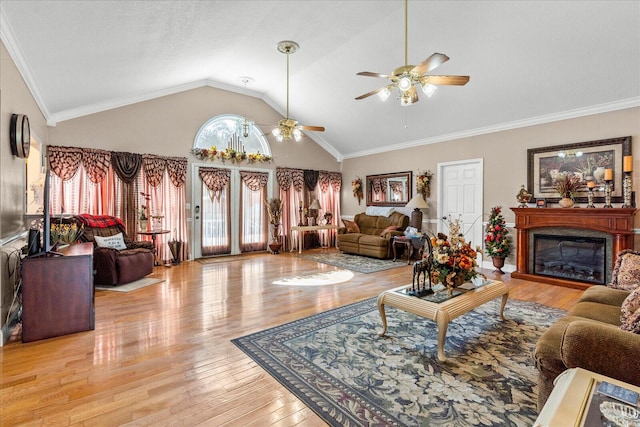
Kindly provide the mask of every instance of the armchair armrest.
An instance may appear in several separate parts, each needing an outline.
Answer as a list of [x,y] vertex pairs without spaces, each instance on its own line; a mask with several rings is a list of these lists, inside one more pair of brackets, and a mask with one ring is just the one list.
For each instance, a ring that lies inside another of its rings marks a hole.
[[142,248],[147,249],[151,251],[155,251],[154,245],[152,241],[130,241],[126,242],[127,249],[135,249]]
[[640,387],[640,369],[638,369],[638,354],[640,354],[640,335],[625,331],[614,325],[609,325],[588,321],[575,321],[567,326],[564,333],[561,346],[561,356],[564,363],[568,368],[579,367],[617,379]]

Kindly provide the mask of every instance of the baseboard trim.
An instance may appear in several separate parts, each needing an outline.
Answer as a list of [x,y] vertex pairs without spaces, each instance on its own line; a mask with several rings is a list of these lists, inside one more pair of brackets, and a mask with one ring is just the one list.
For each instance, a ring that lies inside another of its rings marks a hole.
[[13,311],[9,319],[2,327],[0,331],[0,347],[4,346],[4,345],[8,340],[13,330],[17,325],[21,315],[22,310],[22,306],[20,304],[17,309]]

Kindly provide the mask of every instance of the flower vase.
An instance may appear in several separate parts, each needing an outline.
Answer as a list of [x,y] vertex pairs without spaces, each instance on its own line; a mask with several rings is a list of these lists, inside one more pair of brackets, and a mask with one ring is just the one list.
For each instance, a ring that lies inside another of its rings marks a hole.
[[503,274],[505,273],[501,270],[502,266],[503,268],[505,263],[505,258],[503,257],[492,257],[492,260],[493,266],[497,269],[493,272],[499,274]]
[[279,243],[279,232],[280,224],[272,224],[272,231],[271,242],[269,243]]
[[570,208],[574,206],[574,200],[568,197],[562,197],[558,202],[559,205],[563,208]]
[[147,231],[148,227],[148,220],[146,219],[140,219],[139,222],[139,231]]

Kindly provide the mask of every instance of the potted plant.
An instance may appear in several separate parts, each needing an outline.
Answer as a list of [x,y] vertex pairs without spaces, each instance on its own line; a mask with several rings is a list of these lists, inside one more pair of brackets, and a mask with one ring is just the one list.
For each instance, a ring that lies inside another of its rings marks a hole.
[[504,265],[505,259],[511,252],[511,243],[509,237],[509,231],[506,226],[506,222],[501,212],[501,206],[494,206],[491,211],[488,222],[485,229],[486,234],[485,239],[485,248],[486,254],[492,258],[492,263],[497,270],[493,271],[501,274],[505,273],[501,269]]
[[581,183],[581,178],[573,174],[561,173],[556,178],[554,182],[554,186],[555,190],[559,193],[562,199],[558,202],[562,208],[567,208],[574,206],[574,194],[578,189]]
[[278,254],[282,246],[279,240],[279,231],[280,223],[282,212],[283,201],[278,198],[272,198],[265,201],[265,205],[267,206],[267,211],[272,229],[272,234],[271,241],[269,244],[270,251],[274,254]]

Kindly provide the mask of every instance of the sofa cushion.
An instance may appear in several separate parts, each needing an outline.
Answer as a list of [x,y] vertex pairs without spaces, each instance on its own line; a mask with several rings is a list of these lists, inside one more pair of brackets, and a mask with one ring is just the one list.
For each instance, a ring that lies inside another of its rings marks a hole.
[[128,249],[124,241],[122,233],[118,233],[109,237],[94,236],[96,243],[98,247],[107,248],[111,248],[119,250]]
[[636,288],[624,301],[621,307],[621,329],[627,331],[640,334],[640,288]]
[[375,235],[376,236],[370,235],[362,234],[359,240],[360,246],[372,246],[379,247],[388,248],[389,244],[388,240],[384,239],[379,236]]
[[569,315],[592,320],[612,325],[619,326],[620,322],[621,311],[620,307],[605,304],[601,304],[594,302],[579,302],[570,310]]
[[347,233],[360,233],[360,229],[357,223],[353,221],[344,219],[342,219],[343,222],[347,230]]
[[633,290],[640,286],[640,252],[628,249],[619,252],[616,261],[612,274],[612,281],[608,286],[618,289],[629,290]]
[[593,302],[620,307],[629,294],[629,291],[616,289],[600,285],[592,286],[585,290],[578,302]]

